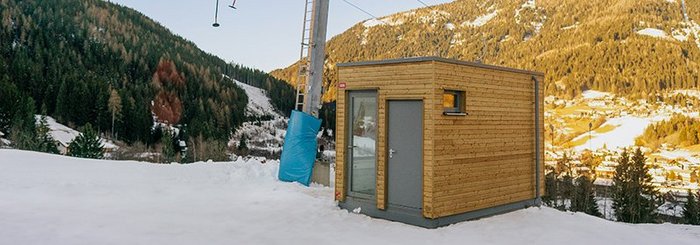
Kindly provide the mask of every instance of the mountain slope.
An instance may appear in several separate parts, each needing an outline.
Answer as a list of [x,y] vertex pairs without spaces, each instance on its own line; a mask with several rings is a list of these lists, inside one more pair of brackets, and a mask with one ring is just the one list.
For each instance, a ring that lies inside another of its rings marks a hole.
[[291,86],[260,71],[235,64],[228,64],[220,58],[202,51],[195,44],[176,35],[156,22],[136,11],[104,1],[92,0],[38,1],[0,0],[0,93],[0,130],[7,132],[13,125],[20,125],[16,115],[32,114],[16,111],[18,102],[39,114],[48,114],[69,126],[91,123],[104,132],[111,128],[113,109],[121,108],[116,114],[115,134],[128,142],[140,141],[151,143],[155,140],[151,134],[153,119],[152,112],[162,121],[187,125],[188,135],[227,140],[232,131],[246,120],[244,113],[247,101],[244,91],[229,81],[223,81],[221,74],[225,74],[237,80],[267,90],[276,109],[286,113],[292,107],[294,93]]
[[[685,1],[688,19],[684,19],[682,0],[597,0],[589,1],[567,0],[522,0],[518,1],[496,0],[458,0],[451,3],[399,13],[375,20],[370,20],[357,24],[345,32],[332,38],[328,43],[328,58],[326,84],[329,89],[325,96],[326,101],[335,99],[336,63],[418,56],[439,56],[471,61],[480,60],[485,63],[546,72],[546,92],[551,95],[559,95],[570,98],[587,89],[594,89],[641,97],[652,95],[648,92],[673,88],[698,88],[700,52],[700,1]],[[296,65],[272,72],[277,77],[295,83]]]

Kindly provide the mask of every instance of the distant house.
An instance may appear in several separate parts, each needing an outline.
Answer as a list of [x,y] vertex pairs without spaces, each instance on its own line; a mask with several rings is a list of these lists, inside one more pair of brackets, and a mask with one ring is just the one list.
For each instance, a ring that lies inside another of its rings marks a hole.
[[0,132],[0,147],[7,146],[8,146],[12,143],[10,141],[4,138],[5,134],[2,132]]
[[[46,116],[48,126],[50,130],[50,134],[55,141],[60,154],[66,155],[70,152],[69,147],[70,143],[80,134],[80,132],[66,126],[57,122],[54,118]],[[110,153],[118,149],[118,146],[106,140],[101,138],[100,140],[104,147],[105,153]],[[40,120],[41,115],[36,115],[37,121]]]

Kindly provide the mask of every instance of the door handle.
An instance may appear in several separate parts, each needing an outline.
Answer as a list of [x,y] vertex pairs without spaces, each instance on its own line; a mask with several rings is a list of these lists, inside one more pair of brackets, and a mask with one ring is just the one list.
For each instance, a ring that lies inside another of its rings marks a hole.
[[390,149],[389,152],[389,158],[393,158],[393,154],[397,152],[396,151],[392,149]]

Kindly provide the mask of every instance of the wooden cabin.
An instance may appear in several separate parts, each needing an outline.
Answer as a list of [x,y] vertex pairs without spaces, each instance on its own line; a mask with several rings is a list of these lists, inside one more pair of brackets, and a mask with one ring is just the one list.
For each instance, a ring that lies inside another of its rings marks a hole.
[[337,100],[337,147],[335,197],[341,207],[350,210],[358,210],[366,215],[431,228],[539,205],[543,187],[544,132],[543,121],[543,73],[433,57],[401,59],[338,64],[339,74]]

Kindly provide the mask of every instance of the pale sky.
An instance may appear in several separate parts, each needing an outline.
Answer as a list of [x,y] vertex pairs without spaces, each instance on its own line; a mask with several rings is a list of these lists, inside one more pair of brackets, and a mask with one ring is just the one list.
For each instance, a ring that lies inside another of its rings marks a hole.
[[[135,9],[162,24],[176,34],[192,41],[205,51],[216,55],[229,62],[233,62],[267,71],[288,66],[299,58],[302,25],[305,0],[237,0],[237,10],[227,8],[232,0],[220,0],[219,15],[220,28],[213,28],[216,0],[112,0],[112,1]],[[350,6],[342,0],[330,0],[330,6],[328,34],[329,39],[361,21],[372,18],[366,14]],[[379,17],[398,12],[423,7],[419,0],[346,0]],[[421,0],[430,5],[451,2],[451,0]]]

